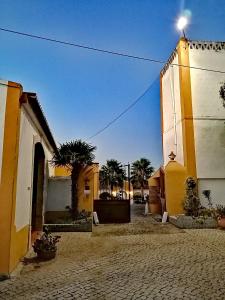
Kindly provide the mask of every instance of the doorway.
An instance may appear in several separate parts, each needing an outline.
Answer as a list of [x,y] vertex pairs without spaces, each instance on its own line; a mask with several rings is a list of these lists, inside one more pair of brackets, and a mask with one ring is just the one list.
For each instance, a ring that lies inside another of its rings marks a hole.
[[33,184],[32,205],[32,212],[31,225],[31,229],[32,233],[40,231],[42,231],[43,227],[43,201],[44,185],[45,163],[45,156],[43,148],[40,142],[35,144],[34,157],[34,161],[33,180]]

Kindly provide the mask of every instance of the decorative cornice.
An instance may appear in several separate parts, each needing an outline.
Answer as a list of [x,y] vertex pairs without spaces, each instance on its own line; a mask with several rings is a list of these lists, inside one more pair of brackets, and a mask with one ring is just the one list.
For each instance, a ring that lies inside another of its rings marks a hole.
[[[188,45],[189,49],[206,50],[212,50],[217,52],[220,51],[225,50],[225,42],[219,41],[200,41],[186,40]],[[162,69],[160,73],[162,77],[165,74],[177,54],[177,48],[179,44],[179,41],[176,47],[173,51],[168,60]]]
[[218,51],[225,50],[225,42],[219,41],[194,41],[188,40],[188,44],[191,50],[192,49],[209,50],[213,50]]
[[164,74],[165,74],[172,62],[176,56],[177,54],[177,46],[173,51],[166,63],[160,73],[162,77]]

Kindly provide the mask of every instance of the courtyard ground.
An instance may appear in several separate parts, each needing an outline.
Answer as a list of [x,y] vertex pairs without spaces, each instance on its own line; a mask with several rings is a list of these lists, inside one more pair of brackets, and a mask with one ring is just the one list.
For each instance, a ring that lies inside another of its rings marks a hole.
[[59,248],[58,256],[55,260],[43,263],[35,262],[33,258],[27,259],[27,263],[23,268],[20,276],[0,283],[0,299],[4,300],[11,299],[89,299],[96,300],[147,299],[225,299],[225,231],[217,229],[199,230],[180,230],[169,224],[163,225],[153,220],[150,216],[144,217],[142,214],[144,210],[144,205],[134,205],[131,224],[107,225],[100,225],[94,228],[93,233],[63,233]]

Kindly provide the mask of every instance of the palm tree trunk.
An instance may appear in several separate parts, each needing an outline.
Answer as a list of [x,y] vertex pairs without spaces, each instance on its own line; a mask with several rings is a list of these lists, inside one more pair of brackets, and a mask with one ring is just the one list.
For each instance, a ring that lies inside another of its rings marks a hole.
[[71,174],[71,207],[73,217],[75,217],[77,215],[78,211],[78,200],[79,202],[78,193],[78,183],[79,173],[80,173],[78,169],[77,168],[73,168]]

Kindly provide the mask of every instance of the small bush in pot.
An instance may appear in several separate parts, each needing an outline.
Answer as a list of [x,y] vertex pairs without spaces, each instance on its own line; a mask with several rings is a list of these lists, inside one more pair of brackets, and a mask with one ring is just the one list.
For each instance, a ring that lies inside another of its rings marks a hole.
[[57,248],[56,244],[59,242],[60,236],[54,236],[49,232],[47,228],[45,228],[44,232],[40,238],[41,239],[36,239],[33,246],[34,252],[37,253],[37,257],[42,260],[46,260],[53,259],[56,255]]

